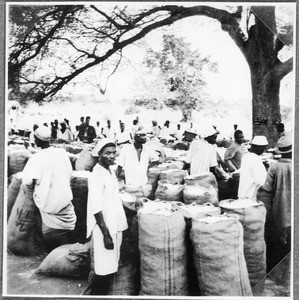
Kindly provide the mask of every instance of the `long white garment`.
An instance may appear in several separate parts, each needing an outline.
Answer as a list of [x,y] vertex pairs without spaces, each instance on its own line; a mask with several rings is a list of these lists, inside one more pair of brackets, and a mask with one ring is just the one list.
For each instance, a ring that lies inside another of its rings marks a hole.
[[127,131],[123,131],[125,132],[120,132],[116,133],[115,139],[117,142],[118,143],[122,143],[127,141],[131,141],[131,136],[129,132]]
[[266,169],[261,160],[259,156],[254,153],[250,152],[244,154],[241,161],[240,176],[239,188],[238,193],[238,198],[248,198],[256,201],[257,192],[258,188],[262,186],[265,182],[267,173]]
[[137,152],[133,144],[131,145],[125,145],[122,149],[119,156],[118,161],[118,165],[124,169],[125,173],[125,179],[127,185],[142,186],[148,182],[147,171],[150,162],[159,160],[159,155],[151,149],[146,147],[143,147],[140,157],[140,160],[138,160]]
[[108,128],[110,127],[104,127],[102,134],[106,136],[106,137],[110,139],[114,139],[115,137],[115,131],[112,127]]
[[72,168],[69,157],[64,149],[49,147],[50,148],[43,149],[33,155],[28,161],[22,173],[22,183],[26,185],[32,184],[33,180],[36,179],[36,183],[33,194],[34,200],[41,213],[42,221],[49,227],[59,229],[67,229],[71,230],[75,228],[76,216],[71,201],[73,197],[70,185],[70,181],[72,172]]
[[[118,191],[118,184],[117,179],[113,171],[109,171],[100,165],[98,163],[94,168],[88,180],[88,192],[87,215],[87,238],[92,234],[94,243],[94,247],[95,272],[99,275],[104,275],[113,273],[117,271],[119,256],[119,248],[121,244],[121,231],[128,229],[126,218],[120,197]],[[109,250],[105,249],[103,241],[103,236],[99,227],[96,223],[96,220],[94,215],[102,210],[104,221],[111,236],[114,240],[114,250]]]
[[190,174],[192,175],[199,174],[205,172],[210,172],[210,168],[213,167],[217,166],[217,151],[215,147],[211,144],[210,144],[205,140],[193,140],[190,146],[190,148],[186,156],[185,161],[186,163],[190,163]]

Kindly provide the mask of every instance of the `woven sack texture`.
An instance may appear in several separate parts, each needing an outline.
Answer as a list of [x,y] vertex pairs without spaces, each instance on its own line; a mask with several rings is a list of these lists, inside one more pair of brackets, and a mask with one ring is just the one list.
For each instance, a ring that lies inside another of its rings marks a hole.
[[40,254],[43,246],[41,228],[41,218],[39,210],[35,204],[33,198],[33,190],[28,188],[22,184],[18,195],[12,210],[8,221],[7,244],[8,249],[17,255],[21,255],[28,256]]
[[[264,232],[266,216],[266,209],[263,203],[259,201],[256,205],[244,208],[234,208],[230,209],[221,207],[222,211],[230,215],[237,215],[240,221],[243,226],[244,232],[244,253],[248,271],[249,275],[250,283],[252,288],[260,281],[266,276],[266,245],[265,241]],[[224,200],[225,203],[232,200]]]
[[162,171],[160,175],[160,180],[167,180],[169,183],[174,184],[182,184],[184,180],[184,176],[185,178],[188,174],[187,170],[171,169],[163,171]]
[[172,184],[170,183],[166,180],[159,180],[157,190],[156,188],[155,194],[155,198],[164,201],[182,201],[183,199],[183,195],[184,185],[176,184]]
[[22,172],[20,172],[13,175],[10,183],[8,187],[7,194],[7,220],[8,220],[11,213],[11,211],[14,205],[16,200],[19,193],[22,182]]
[[186,176],[184,179],[186,184],[187,185],[194,186],[194,185],[208,188],[212,185],[213,187],[217,189],[218,185],[216,179],[216,178],[213,173],[209,172],[199,174]]
[[[192,226],[190,236],[194,249],[194,261],[198,279],[201,296],[250,296],[252,295],[243,249],[243,228],[237,218],[231,218],[223,216],[210,217],[198,220],[192,218]],[[217,222],[210,222],[208,221],[216,218]]]
[[66,244],[58,247],[53,250],[49,253],[35,272],[35,274],[53,276],[63,277],[78,278],[83,278],[87,276],[89,269],[90,254],[89,251],[89,244],[81,244],[77,243],[75,244]]
[[31,153],[30,151],[25,149],[26,150],[18,150],[10,152],[9,157],[9,169],[10,175],[23,171],[29,157],[30,157]]
[[214,187],[210,185],[209,187],[199,186],[193,186],[185,185],[185,187],[183,193],[184,203],[186,204],[197,203],[195,204],[201,205],[205,203],[211,203],[216,206],[220,205],[219,204],[218,196],[218,192]]
[[75,170],[79,171],[82,170],[91,171],[97,162],[97,159],[91,155],[91,150],[89,149],[83,149],[80,153],[75,163]]
[[149,183],[145,184],[147,185],[142,186],[138,186],[126,185],[125,189],[125,193],[126,192],[130,194],[135,196],[137,198],[135,199],[145,198],[149,198],[151,197],[152,189],[152,185]]
[[188,295],[187,264],[187,257],[185,241],[185,222],[181,213],[177,211],[168,215],[160,215],[153,213],[146,214],[139,210],[139,244],[141,268],[141,295],[177,296]]

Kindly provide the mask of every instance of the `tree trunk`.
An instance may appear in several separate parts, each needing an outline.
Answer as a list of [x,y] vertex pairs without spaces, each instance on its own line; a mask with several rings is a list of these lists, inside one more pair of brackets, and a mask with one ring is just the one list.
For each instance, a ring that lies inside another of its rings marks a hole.
[[252,104],[252,135],[264,135],[267,137],[270,147],[273,147],[277,143],[278,136],[275,125],[281,121],[279,100],[280,80],[274,76],[270,70],[269,73],[262,78],[256,74],[252,74],[252,97],[253,95]]

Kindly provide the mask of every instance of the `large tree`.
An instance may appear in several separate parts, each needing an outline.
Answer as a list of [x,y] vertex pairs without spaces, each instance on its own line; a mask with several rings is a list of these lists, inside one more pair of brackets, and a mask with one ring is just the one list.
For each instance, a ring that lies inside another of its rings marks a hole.
[[[87,70],[99,65],[104,66],[105,62],[111,61],[113,65],[117,66],[122,56],[122,50],[127,46],[139,40],[153,30],[191,16],[205,16],[219,21],[223,30],[227,32],[242,52],[248,63],[251,73],[253,113],[253,134],[265,134],[273,145],[276,138],[276,132],[273,125],[280,121],[279,95],[280,83],[283,77],[293,69],[293,58],[283,62],[279,59],[279,52],[285,44],[278,37],[276,28],[275,6],[254,6],[250,7],[238,6],[221,9],[210,6],[196,6],[188,7],[173,5],[147,6],[147,9],[116,6],[108,10],[104,10],[102,4],[86,6],[66,5],[43,7],[31,16],[29,27],[27,18],[19,19],[19,24],[13,23],[12,18],[16,12],[22,10],[23,6],[10,5],[11,24],[10,31],[11,42],[8,63],[9,84],[12,89],[21,92],[25,90],[38,101],[48,100],[78,76]],[[40,74],[38,68],[41,64],[42,59],[48,56],[58,59],[61,63],[51,66],[53,71],[48,74]],[[70,54],[65,58],[54,50],[62,48]],[[27,89],[21,88],[27,85]]]

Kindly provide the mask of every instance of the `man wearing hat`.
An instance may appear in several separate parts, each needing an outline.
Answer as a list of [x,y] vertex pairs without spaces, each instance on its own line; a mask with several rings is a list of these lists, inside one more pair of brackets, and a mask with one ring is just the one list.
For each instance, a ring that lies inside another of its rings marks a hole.
[[76,216],[72,202],[73,197],[70,185],[72,170],[71,162],[64,149],[51,147],[50,143],[51,135],[51,129],[45,126],[40,126],[34,132],[36,146],[41,149],[29,159],[22,173],[22,183],[30,188],[34,188],[33,199],[41,214],[42,222],[42,231],[46,248],[49,251],[63,244],[68,244],[74,242],[73,231],[75,226]]
[[241,161],[240,175],[240,179],[238,193],[238,198],[248,198],[254,201],[258,200],[257,199],[257,192],[260,187],[265,183],[266,175],[266,169],[261,160],[260,155],[264,153],[268,145],[268,142],[265,136],[256,136],[252,139],[251,146],[249,152],[244,154]]
[[281,154],[281,158],[277,162],[270,165],[263,188],[268,194],[269,201],[265,205],[267,209],[268,220],[273,220],[273,224],[267,224],[267,228],[273,226],[272,236],[276,237],[276,245],[278,244],[280,248],[281,260],[291,249],[291,224],[292,214],[291,209],[292,205],[291,200],[292,202],[292,137],[289,133],[279,139],[277,144],[278,150],[277,152]]
[[147,172],[148,168],[159,161],[159,155],[149,147],[144,146],[147,140],[147,135],[146,131],[142,129],[138,131],[134,134],[134,144],[125,145],[121,150],[118,160],[117,177],[119,177],[123,169],[125,173],[125,179],[126,185],[143,186],[147,184],[148,180]]
[[198,140],[194,139],[190,145],[190,148],[185,159],[185,164],[184,169],[188,169],[190,164],[190,175],[199,174],[205,172],[211,172],[215,174],[215,168],[217,165],[217,151],[215,146],[217,135],[217,131],[212,127],[208,127],[202,134],[203,140]]
[[93,170],[88,180],[87,226],[87,237],[92,236],[94,256],[94,271],[96,276],[94,277],[90,287],[91,291],[89,294],[101,295],[105,295],[109,287],[109,283],[112,278],[111,274],[117,272],[118,268],[118,263],[120,255],[120,248],[122,241],[122,231],[127,230],[127,221],[120,197],[118,191],[118,182],[114,172],[110,167],[115,161],[117,151],[115,142],[111,139],[103,138],[98,143],[92,151],[92,156],[97,157],[98,161]]

